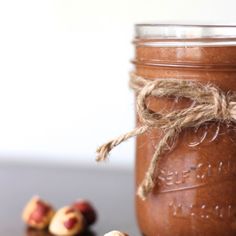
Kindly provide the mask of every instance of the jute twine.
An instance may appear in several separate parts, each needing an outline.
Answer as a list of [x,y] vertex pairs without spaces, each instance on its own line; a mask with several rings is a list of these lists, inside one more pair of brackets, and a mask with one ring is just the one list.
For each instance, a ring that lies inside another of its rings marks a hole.
[[[154,175],[157,168],[159,159],[166,151],[170,149],[170,143],[173,143],[176,138],[183,129],[194,127],[198,127],[207,122],[213,121],[220,122],[236,122],[236,92],[229,92],[225,93],[213,84],[202,84],[195,81],[167,78],[163,79],[159,78],[153,80],[149,80],[135,74],[136,73],[131,73],[130,86],[137,93],[137,103],[136,103],[139,120],[141,125],[133,130],[110,141],[101,146],[97,150],[97,161],[105,160],[112,149],[129,138],[143,134],[151,129],[156,128],[163,130],[164,135],[159,142],[156,147],[148,169],[143,180],[138,189],[137,193],[142,200],[145,200],[147,196],[154,188]],[[191,106],[178,110],[169,111],[169,113],[155,112],[149,109],[146,103],[146,99],[151,96],[156,98],[169,97],[186,98],[192,100]]]

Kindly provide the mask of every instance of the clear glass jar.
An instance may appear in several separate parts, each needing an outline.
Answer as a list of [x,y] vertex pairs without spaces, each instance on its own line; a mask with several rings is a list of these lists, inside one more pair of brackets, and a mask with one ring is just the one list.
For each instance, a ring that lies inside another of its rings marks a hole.
[[[136,199],[136,209],[138,222],[141,232],[146,236],[231,236],[236,235],[236,130],[234,124],[228,124],[212,122],[197,128],[189,128],[181,133],[172,150],[162,156],[155,174],[155,187],[144,202],[137,195]],[[214,84],[224,91],[236,91],[236,26],[210,25],[198,25],[140,24],[136,27],[136,37],[134,41],[136,52],[134,61],[136,74],[151,80],[158,78],[173,78],[199,81],[204,84],[209,82]],[[136,186],[138,187],[143,179],[148,167],[156,146],[163,134],[159,130],[153,129],[152,131],[137,137],[136,152]],[[191,102],[186,99],[180,99],[170,98],[157,100],[151,96],[147,102],[153,111],[163,110],[168,111],[184,107]]]

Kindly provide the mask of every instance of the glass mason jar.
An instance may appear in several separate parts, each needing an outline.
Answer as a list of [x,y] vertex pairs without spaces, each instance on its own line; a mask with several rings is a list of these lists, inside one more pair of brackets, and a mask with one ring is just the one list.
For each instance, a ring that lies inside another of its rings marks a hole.
[[[210,122],[197,128],[189,128],[181,132],[171,151],[162,155],[155,173],[155,186],[145,201],[136,196],[136,208],[138,223],[142,234],[146,236],[236,236],[236,130],[234,124],[214,122]],[[225,92],[236,91],[236,26],[200,25],[138,24],[136,28],[136,37],[134,41],[135,49],[135,57],[134,61],[136,74],[150,80],[157,78],[174,78],[183,80],[196,80],[204,84],[211,83],[215,85]],[[163,134],[160,130],[154,129],[149,132],[137,137],[136,148],[136,186],[138,187],[143,179],[148,167],[156,146]],[[170,111],[188,106],[191,102],[187,99],[166,98],[158,99],[151,97],[147,102],[150,109],[154,111]]]

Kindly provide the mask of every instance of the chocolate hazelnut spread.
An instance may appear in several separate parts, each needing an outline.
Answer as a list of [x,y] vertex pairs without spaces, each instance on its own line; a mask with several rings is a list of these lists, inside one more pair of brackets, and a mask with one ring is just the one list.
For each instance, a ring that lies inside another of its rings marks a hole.
[[[138,223],[141,231],[145,236],[229,236],[236,235],[236,126],[231,123],[222,123],[212,122],[197,128],[190,128],[181,132],[170,152],[164,154],[160,160],[156,172],[155,187],[144,202],[136,196],[136,207]],[[236,91],[236,27],[218,26],[189,26],[167,25],[136,25],[137,35],[135,42],[136,50],[135,65],[137,74],[151,80],[157,78],[173,78],[199,81],[204,84],[213,83],[225,92]],[[158,130],[153,130],[137,137],[136,154],[136,185],[139,186],[147,170],[157,144],[163,134]],[[160,99],[149,98],[147,102],[149,107],[154,111],[168,111],[185,107],[192,103],[186,99],[176,98]]]

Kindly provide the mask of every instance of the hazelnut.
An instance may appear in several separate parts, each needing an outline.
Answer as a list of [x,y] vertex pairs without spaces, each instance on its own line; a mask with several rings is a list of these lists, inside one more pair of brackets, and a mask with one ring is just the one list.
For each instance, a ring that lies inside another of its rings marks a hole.
[[103,236],[128,236],[128,234],[118,231],[111,231],[107,233]]
[[25,207],[23,211],[22,218],[25,223],[30,227],[37,229],[42,229],[46,228],[49,224],[54,214],[54,210],[52,206],[38,197],[33,197],[28,203]]
[[81,212],[85,219],[87,226],[94,224],[96,222],[97,216],[96,212],[94,208],[91,203],[85,200],[77,200],[76,202],[72,204],[72,207],[80,212]]
[[50,224],[49,229],[50,233],[61,236],[61,235],[65,236],[69,236],[74,235],[83,231],[85,227],[84,224],[84,220],[83,215],[76,210],[71,207],[64,207],[57,211],[52,220]]

